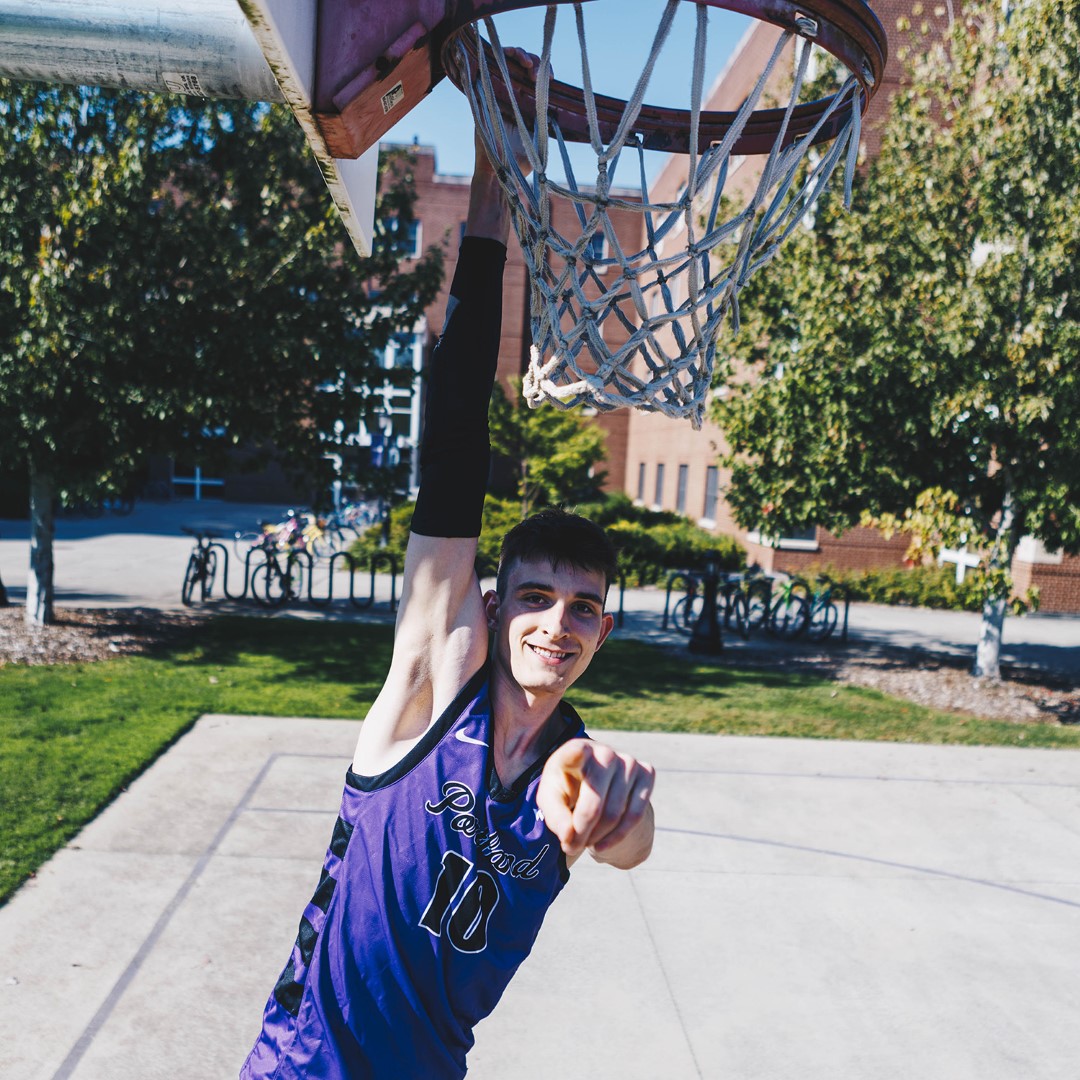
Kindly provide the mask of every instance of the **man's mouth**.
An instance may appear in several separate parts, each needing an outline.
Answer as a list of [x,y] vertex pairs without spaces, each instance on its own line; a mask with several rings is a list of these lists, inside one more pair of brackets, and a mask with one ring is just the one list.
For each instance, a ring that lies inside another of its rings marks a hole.
[[548,663],[555,664],[560,663],[569,658],[572,654],[566,651],[549,648],[530,643],[528,643],[529,646],[539,658]]

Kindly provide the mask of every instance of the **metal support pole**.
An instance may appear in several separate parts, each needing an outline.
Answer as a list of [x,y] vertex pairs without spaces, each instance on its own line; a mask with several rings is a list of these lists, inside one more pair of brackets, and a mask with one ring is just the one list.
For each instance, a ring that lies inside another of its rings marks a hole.
[[719,560],[713,556],[707,560],[703,583],[703,606],[689,643],[689,651],[700,654],[717,655],[722,652],[723,646],[716,599],[719,582]]
[[285,100],[237,0],[0,0],[0,75],[19,80],[189,94],[210,99],[227,98],[281,103]]

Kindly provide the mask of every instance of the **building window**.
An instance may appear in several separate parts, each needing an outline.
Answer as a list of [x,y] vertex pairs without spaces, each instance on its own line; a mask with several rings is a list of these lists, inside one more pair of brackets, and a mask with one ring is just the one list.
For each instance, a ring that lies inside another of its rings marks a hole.
[[639,465],[637,485],[637,500],[643,503],[645,498],[646,476],[646,464],[642,461]]
[[656,469],[656,479],[654,504],[657,509],[661,508],[663,504],[664,472],[664,463],[658,463]]
[[422,253],[422,230],[421,221],[414,219],[403,223],[399,217],[391,217],[382,220],[382,229],[385,235],[390,238],[398,249],[402,258],[419,258]]
[[414,332],[399,332],[392,337],[384,354],[384,367],[388,369],[397,368],[403,368],[419,371],[422,366],[422,348],[423,342],[421,336]]
[[685,514],[686,510],[686,504],[689,468],[688,464],[682,464],[678,466],[676,508],[679,513]]
[[591,235],[584,252],[585,257],[597,274],[605,274],[610,267],[603,265],[596,265],[609,257],[608,240],[603,230],[595,232]]
[[706,472],[705,496],[703,518],[708,521],[715,523],[718,499],[718,466],[708,466]]
[[747,540],[753,543],[758,543],[782,550],[792,550],[815,551],[819,550],[816,526],[808,526],[801,528],[796,528],[788,530],[779,537],[761,534],[760,530],[753,530],[747,534]]

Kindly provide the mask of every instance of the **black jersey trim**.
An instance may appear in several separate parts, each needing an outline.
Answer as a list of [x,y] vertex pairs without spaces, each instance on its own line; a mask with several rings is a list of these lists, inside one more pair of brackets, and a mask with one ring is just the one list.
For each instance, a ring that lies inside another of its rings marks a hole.
[[565,886],[568,882],[570,878],[570,868],[566,857],[566,853],[560,848],[558,855],[558,870],[561,883]]
[[347,770],[346,779],[347,785],[357,790],[371,792],[384,788],[402,779],[434,750],[476,697],[488,678],[488,667],[486,662],[469,680],[436,721],[425,733],[414,747],[397,763],[388,770],[373,776],[363,776],[354,772],[351,767]]

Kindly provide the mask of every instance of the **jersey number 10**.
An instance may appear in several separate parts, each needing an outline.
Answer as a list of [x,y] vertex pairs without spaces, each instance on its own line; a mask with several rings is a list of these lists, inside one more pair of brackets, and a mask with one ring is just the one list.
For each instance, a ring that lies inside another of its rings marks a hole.
[[442,856],[442,868],[436,883],[434,894],[420,921],[420,925],[437,937],[445,933],[452,946],[462,953],[478,953],[486,947],[488,922],[500,898],[498,885],[494,877],[481,869],[466,883],[475,868],[474,864],[456,852],[448,851]]

